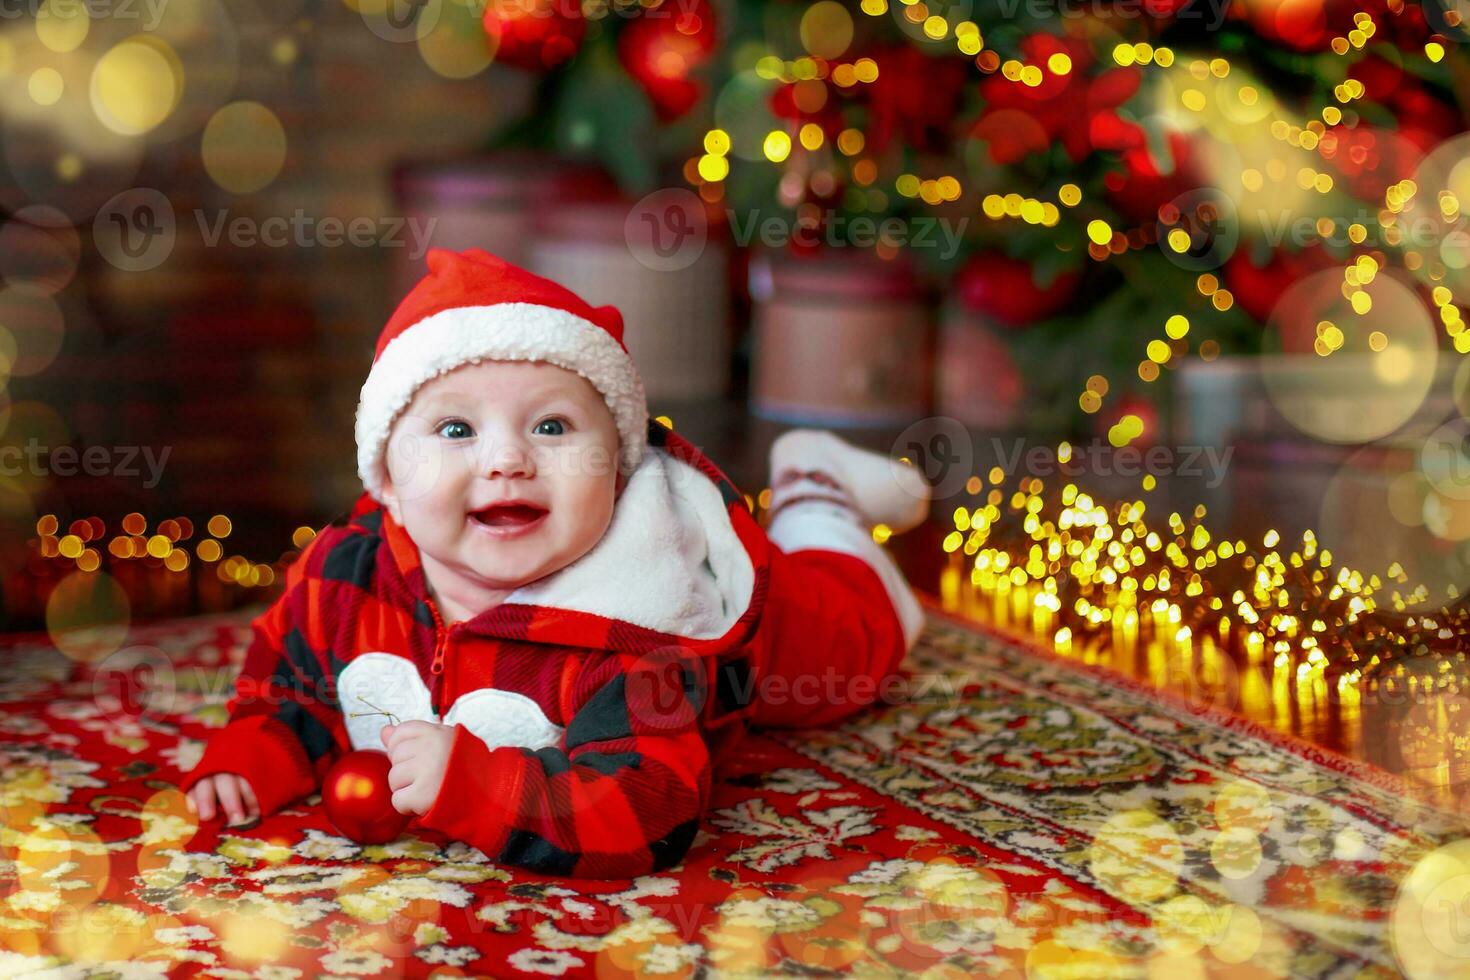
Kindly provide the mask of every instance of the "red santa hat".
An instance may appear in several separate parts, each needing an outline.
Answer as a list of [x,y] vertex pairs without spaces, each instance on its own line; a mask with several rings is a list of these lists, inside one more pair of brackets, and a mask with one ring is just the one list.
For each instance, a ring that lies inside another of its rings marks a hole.
[[381,502],[387,441],[392,425],[423,384],[462,365],[489,359],[548,362],[583,375],[603,397],[620,432],[620,466],[629,474],[641,463],[646,446],[648,414],[644,386],[624,343],[621,313],[611,305],[592,307],[565,287],[511,264],[478,248],[457,252],[432,248],[427,254],[428,274],[413,287],[391,316],[378,339],[373,365],[361,391],[355,426],[359,475],[368,493]]

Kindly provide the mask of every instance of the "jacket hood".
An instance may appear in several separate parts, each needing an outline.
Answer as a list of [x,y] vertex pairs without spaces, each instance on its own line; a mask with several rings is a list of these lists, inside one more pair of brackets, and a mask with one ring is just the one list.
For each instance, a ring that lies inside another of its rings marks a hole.
[[[513,592],[503,603],[453,627],[490,636],[610,650],[643,650],[670,644],[710,654],[745,641],[758,623],[765,599],[769,546],[744,497],[724,473],[688,441],[652,418],[648,425],[648,447],[639,465],[630,475],[601,540],[578,560]],[[380,535],[389,547],[380,549],[377,573],[388,578],[382,588],[439,617],[428,590],[417,545],[378,502],[364,492],[352,510],[351,522]]]

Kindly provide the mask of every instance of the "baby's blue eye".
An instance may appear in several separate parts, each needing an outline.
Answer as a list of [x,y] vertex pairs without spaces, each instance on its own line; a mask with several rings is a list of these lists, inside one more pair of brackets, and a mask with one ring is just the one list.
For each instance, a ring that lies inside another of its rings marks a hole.
[[462,421],[449,421],[440,426],[437,432],[447,438],[454,439],[461,439],[468,438],[473,435],[473,430],[468,424]]
[[564,433],[565,427],[562,420],[553,418],[544,420],[537,425],[538,432],[541,426],[548,425],[556,426],[556,431],[541,433],[549,435],[559,435]]

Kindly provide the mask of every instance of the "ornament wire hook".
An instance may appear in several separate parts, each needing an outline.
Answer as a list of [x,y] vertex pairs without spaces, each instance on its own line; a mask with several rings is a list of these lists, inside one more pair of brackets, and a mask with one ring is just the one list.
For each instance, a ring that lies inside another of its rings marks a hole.
[[382,714],[387,716],[390,720],[390,724],[397,726],[399,723],[397,716],[374,705],[361,695],[357,695],[357,699],[375,710],[368,712],[354,712],[349,714],[349,717],[369,716],[377,714]]

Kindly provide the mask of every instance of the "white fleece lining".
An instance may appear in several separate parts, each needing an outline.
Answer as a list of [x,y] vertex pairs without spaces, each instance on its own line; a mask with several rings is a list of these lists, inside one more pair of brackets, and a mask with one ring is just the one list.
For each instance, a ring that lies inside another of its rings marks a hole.
[[646,392],[630,357],[609,333],[587,320],[557,308],[518,302],[446,309],[418,321],[389,342],[375,362],[361,390],[355,425],[359,476],[370,496],[382,503],[383,461],[391,426],[424,383],[462,365],[488,359],[549,362],[582,375],[602,394],[615,420],[621,442],[620,460],[625,472],[633,472],[644,456],[647,431]]
[[611,523],[598,543],[578,560],[551,575],[513,591],[505,601],[578,611],[623,621],[660,632],[696,639],[712,639],[725,635],[749,606],[754,589],[754,568],[745,547],[732,526],[726,504],[715,484],[700,471],[658,447],[650,447],[641,465],[633,473],[615,507]]
[[514,745],[537,749],[560,744],[565,729],[550,722],[536,701],[517,692],[485,687],[464,693],[449,708],[441,720],[434,713],[430,694],[414,664],[404,656],[382,651],[365,652],[352,659],[337,678],[337,689],[350,742],[354,749],[383,749],[381,731],[391,720],[381,712],[390,712],[397,723],[415,720],[463,725],[490,747]]
[[354,749],[373,748],[382,749],[381,730],[391,721],[377,711],[390,712],[400,723],[409,720],[434,720],[431,696],[419,675],[417,667],[405,657],[390,652],[374,651],[361,653],[350,661],[337,678],[337,693],[349,739]]
[[853,555],[865,561],[877,572],[900,620],[906,652],[912,649],[925,625],[924,613],[908,582],[891,557],[873,538],[871,532],[860,527],[840,509],[820,501],[792,502],[773,517],[767,529],[768,538],[785,552],[804,550],[825,550]]

